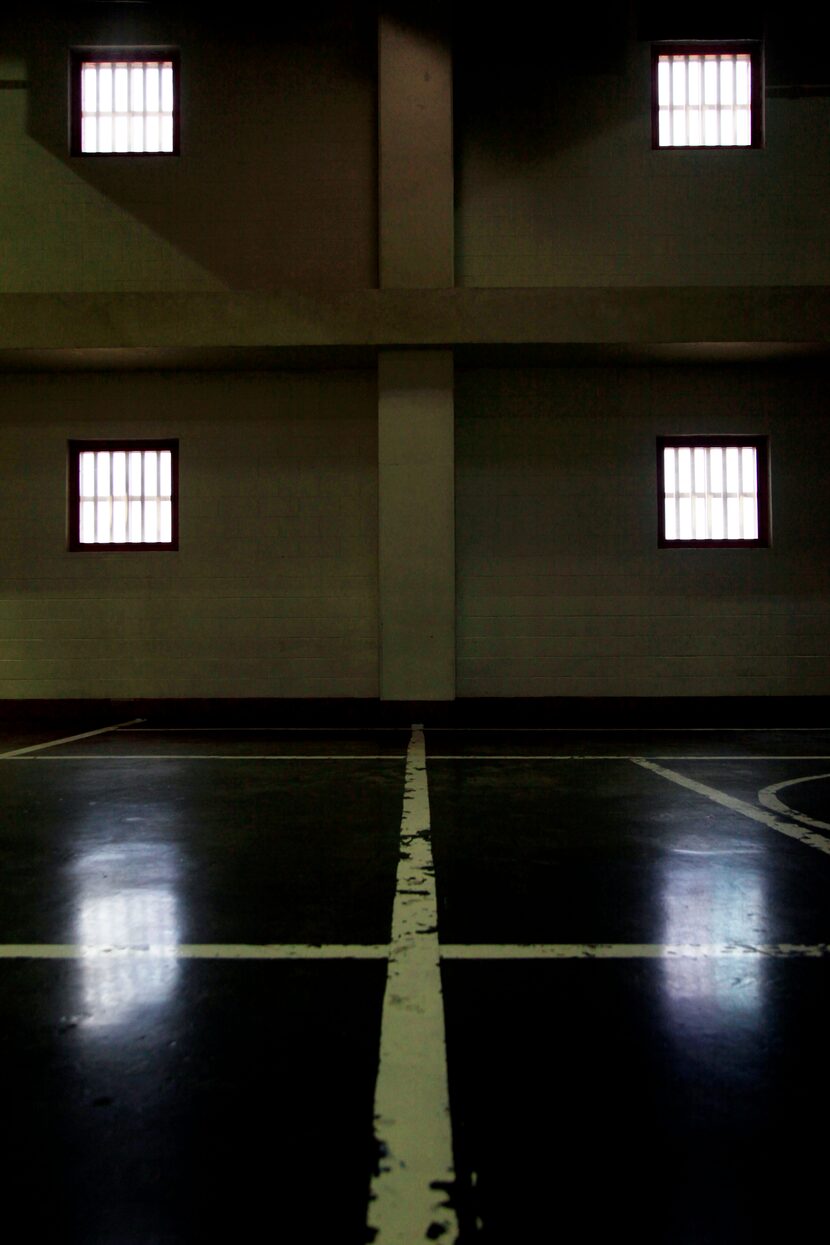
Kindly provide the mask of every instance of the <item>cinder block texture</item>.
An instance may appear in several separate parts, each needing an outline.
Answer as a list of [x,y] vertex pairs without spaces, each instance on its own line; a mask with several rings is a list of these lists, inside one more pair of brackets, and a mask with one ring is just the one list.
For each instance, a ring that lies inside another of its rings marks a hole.
[[379,360],[379,562],[381,637],[381,694],[384,699],[447,700],[455,696],[455,606],[453,364],[451,351],[393,352],[383,352]]
[[[377,696],[377,450],[376,387],[372,375],[330,373],[317,377],[300,374],[192,374],[39,376],[0,379],[0,521],[5,534],[0,550],[0,698],[107,697]],[[66,549],[67,438],[179,437],[180,448],[180,551],[68,553]]]
[[[809,695],[830,693],[830,520],[824,487],[830,465],[830,434],[825,413],[827,369],[797,372],[782,368],[606,368],[589,369],[485,370],[457,374],[458,696],[558,696]],[[756,433],[770,435],[773,546],[766,549],[657,548],[656,438],[659,434]]]

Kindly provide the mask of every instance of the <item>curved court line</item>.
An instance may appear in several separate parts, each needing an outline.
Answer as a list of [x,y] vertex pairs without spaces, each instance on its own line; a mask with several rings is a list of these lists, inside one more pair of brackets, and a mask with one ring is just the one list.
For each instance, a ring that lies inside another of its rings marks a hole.
[[774,830],[830,856],[830,838],[795,823],[792,817],[787,821],[753,805],[710,786],[689,778],[679,772],[655,763],[644,758],[631,758],[633,763],[739,814],[766,825]]
[[775,793],[785,788],[807,782],[830,778],[830,773],[824,773],[788,780],[767,786],[758,792],[758,800],[765,807],[777,812],[781,812],[805,825],[828,831],[830,831],[830,823],[809,816],[795,811],[778,798]]

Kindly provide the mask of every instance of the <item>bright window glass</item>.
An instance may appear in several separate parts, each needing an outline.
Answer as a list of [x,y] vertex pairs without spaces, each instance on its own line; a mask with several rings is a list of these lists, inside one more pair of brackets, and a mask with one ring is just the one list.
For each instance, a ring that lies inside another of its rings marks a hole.
[[85,154],[172,153],[174,149],[175,78],[173,59],[126,59],[122,60],[103,60],[85,59],[81,62],[80,117],[81,152]]
[[714,146],[752,146],[751,102],[753,65],[751,52],[727,52],[698,53],[690,52],[660,54],[657,58],[657,144],[661,147]]
[[78,540],[81,545],[137,544],[171,544],[173,528],[173,455],[170,449],[148,449],[144,450],[81,450],[78,455],[79,493],[79,525]]
[[663,499],[664,541],[713,541],[758,542],[761,536],[760,523],[759,452],[755,445],[668,445],[663,447]]

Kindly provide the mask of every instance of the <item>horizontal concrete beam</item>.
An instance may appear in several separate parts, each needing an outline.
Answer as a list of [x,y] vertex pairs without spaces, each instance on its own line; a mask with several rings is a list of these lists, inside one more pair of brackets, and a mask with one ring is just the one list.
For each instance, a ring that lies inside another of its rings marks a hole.
[[317,296],[291,292],[210,294],[0,294],[0,352],[67,350],[107,351],[322,348],[576,344],[587,345],[685,343],[830,343],[830,286],[807,287],[664,287],[521,289],[368,290]]

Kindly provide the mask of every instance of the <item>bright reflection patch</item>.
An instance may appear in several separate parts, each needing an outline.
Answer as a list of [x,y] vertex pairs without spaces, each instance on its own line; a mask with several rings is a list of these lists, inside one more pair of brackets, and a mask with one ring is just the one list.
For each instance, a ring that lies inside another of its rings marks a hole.
[[[660,898],[663,917],[662,942],[669,945],[712,947],[755,943],[766,923],[766,895],[762,880],[754,869],[733,852],[713,852],[692,842],[675,854],[664,873]],[[761,954],[737,958],[703,954],[699,956],[670,957],[660,960],[665,998],[671,1010],[693,1016],[698,1005],[711,1004],[732,1013],[748,1014],[759,1011],[764,1001],[765,961]]]
[[108,1026],[124,1022],[135,1009],[163,1002],[173,991],[179,971],[177,955],[178,925],[175,895],[170,891],[141,889],[120,892],[83,901],[80,908],[77,940],[86,949],[80,962],[83,986],[82,1010],[91,1026]]
[[120,841],[81,854],[74,865],[76,893],[75,942],[83,949],[79,962],[81,996],[79,1009],[89,1026],[100,1027],[126,1023],[138,1008],[161,1004],[172,994],[179,974],[179,962],[176,953],[181,937],[180,920],[174,882],[178,866],[175,853],[169,845],[142,841]]
[[174,70],[172,60],[126,59],[122,61],[83,61],[81,68],[81,152],[90,154],[172,153],[174,149]]

